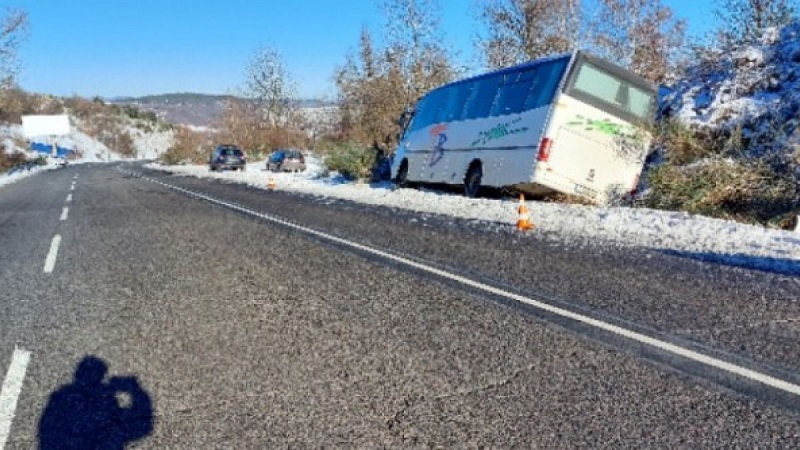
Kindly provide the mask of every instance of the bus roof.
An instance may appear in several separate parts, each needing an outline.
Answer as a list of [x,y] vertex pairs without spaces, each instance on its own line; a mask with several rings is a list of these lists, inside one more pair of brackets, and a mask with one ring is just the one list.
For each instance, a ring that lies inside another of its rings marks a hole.
[[574,60],[583,59],[614,75],[622,77],[629,81],[635,86],[639,88],[655,94],[656,90],[656,86],[652,83],[644,78],[624,68],[602,58],[590,54],[584,51],[576,50],[571,52],[558,54],[533,60],[516,65],[484,73],[452,82],[442,85],[427,92],[424,97],[435,91],[468,82],[502,74],[515,72],[525,68],[535,66],[543,63],[568,57],[573,60],[574,67]]

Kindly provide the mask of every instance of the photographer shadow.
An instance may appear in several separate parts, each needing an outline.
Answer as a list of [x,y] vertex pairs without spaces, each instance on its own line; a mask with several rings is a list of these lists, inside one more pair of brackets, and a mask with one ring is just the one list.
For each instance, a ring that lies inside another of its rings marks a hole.
[[135,377],[111,377],[107,379],[108,366],[102,359],[92,356],[87,356],[78,364],[73,382],[62,386],[51,395],[39,423],[39,442],[41,450],[58,449],[124,449],[126,444],[144,438],[152,432],[153,424],[153,414],[150,396],[139,384]]

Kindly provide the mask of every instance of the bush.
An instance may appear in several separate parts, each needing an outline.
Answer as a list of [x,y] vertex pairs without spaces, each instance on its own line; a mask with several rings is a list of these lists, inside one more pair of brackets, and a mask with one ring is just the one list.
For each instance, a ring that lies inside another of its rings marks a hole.
[[74,96],[75,97],[68,98],[64,100],[65,106],[74,116],[82,119],[86,119],[103,112],[105,105],[101,100],[95,100],[91,101],[80,97]]
[[124,156],[131,157],[137,156],[137,152],[134,143],[133,139],[128,131],[121,131],[117,133],[116,142],[116,146],[115,151]]
[[42,113],[43,105],[45,102],[41,97],[26,92],[18,88],[0,90],[0,121],[15,123],[20,123],[23,115],[37,114]]
[[684,165],[708,158],[723,156],[737,157],[743,155],[747,145],[741,126],[728,130],[694,129],[675,119],[667,119],[658,124],[649,126],[648,130],[653,137],[652,146],[660,153],[664,160],[673,165]]
[[329,170],[338,172],[345,177],[362,181],[370,179],[376,160],[376,153],[374,149],[352,142],[347,141],[337,143],[331,142],[327,142],[320,145],[322,152],[326,154],[324,161],[325,165]]
[[155,112],[151,111],[143,111],[135,106],[131,105],[124,105],[122,108],[122,112],[131,119],[144,121],[154,123],[158,123],[158,118]]
[[[669,210],[675,210],[744,222],[784,227],[789,226],[788,217],[793,217],[800,206],[800,190],[798,186],[798,163],[789,156],[761,154],[751,151],[754,144],[742,126],[726,129],[694,129],[674,120],[665,120],[651,130],[654,137],[654,154],[650,157],[656,166],[647,171],[647,184],[650,188],[644,199],[644,204],[651,207]],[[782,138],[776,128],[775,139]]]
[[0,173],[5,172],[17,165],[26,163],[26,156],[22,153],[16,153],[8,154],[0,148]]
[[169,165],[173,165],[188,162],[198,164],[207,162],[212,149],[212,144],[207,134],[195,132],[186,127],[179,127],[176,132],[175,137],[175,142],[166,152],[161,155],[161,161]]
[[130,157],[136,156],[136,150],[133,139],[129,132],[123,128],[121,123],[106,120],[97,122],[91,125],[87,132],[90,136],[94,136],[109,149],[118,153],[123,156]]
[[672,164],[666,164],[651,171],[649,177],[650,191],[645,202],[650,207],[672,210],[682,210],[686,212],[767,225],[780,225],[800,207],[800,192],[797,179],[789,171],[779,171],[759,161],[712,159],[683,167]]

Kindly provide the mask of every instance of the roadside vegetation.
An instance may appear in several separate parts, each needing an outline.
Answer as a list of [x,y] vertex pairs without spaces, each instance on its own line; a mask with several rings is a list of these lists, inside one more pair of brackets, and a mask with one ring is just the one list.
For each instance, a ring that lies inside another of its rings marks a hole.
[[[659,160],[646,170],[648,188],[638,203],[651,208],[681,211],[749,223],[756,223],[790,230],[796,226],[796,216],[800,210],[800,147],[758,155],[752,152],[753,143],[745,135],[740,125],[726,132],[691,127],[671,119],[665,119],[655,133],[653,156]],[[778,143],[781,139],[773,133],[772,138]]]
[[691,63],[683,67],[671,93],[662,101],[654,130],[655,140],[650,157],[654,163],[645,169],[647,188],[639,203],[649,207],[687,212],[787,229],[795,228],[800,210],[800,124],[800,97],[797,76],[800,71],[800,22],[794,9],[785,1],[757,1],[725,0],[718,4],[718,15],[724,26],[717,31],[714,46],[695,47]]

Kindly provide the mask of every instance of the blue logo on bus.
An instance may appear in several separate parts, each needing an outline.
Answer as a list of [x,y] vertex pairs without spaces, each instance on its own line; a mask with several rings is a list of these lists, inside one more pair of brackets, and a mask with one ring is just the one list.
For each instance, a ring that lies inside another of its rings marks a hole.
[[444,157],[444,144],[447,142],[448,138],[446,134],[447,128],[447,124],[440,124],[435,126],[430,130],[431,146],[432,150],[429,162],[429,167],[432,167],[438,163]]

